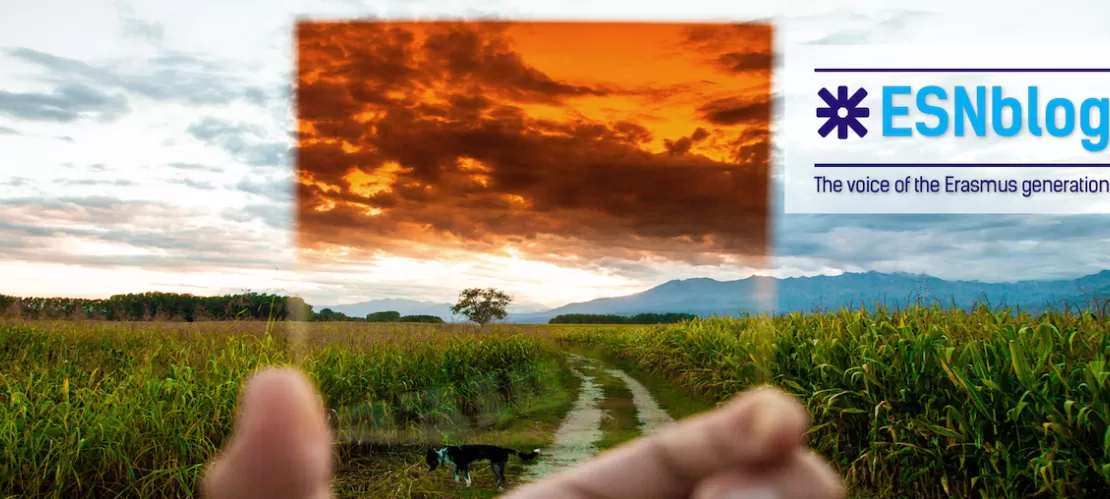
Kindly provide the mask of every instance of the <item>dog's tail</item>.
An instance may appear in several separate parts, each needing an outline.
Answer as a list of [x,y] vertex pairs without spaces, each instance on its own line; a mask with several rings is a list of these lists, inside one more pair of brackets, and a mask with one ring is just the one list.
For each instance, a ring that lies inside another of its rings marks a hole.
[[513,450],[512,452],[516,455],[522,460],[527,461],[535,458],[541,453],[540,449],[533,449],[533,451],[529,453],[524,453],[519,451]]

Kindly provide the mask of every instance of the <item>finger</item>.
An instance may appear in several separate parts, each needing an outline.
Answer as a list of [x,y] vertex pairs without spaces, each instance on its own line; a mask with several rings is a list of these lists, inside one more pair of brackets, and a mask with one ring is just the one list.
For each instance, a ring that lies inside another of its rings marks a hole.
[[253,376],[248,382],[241,397],[239,414],[231,437],[222,454],[211,463],[202,480],[202,494],[209,499],[229,499],[233,498],[316,499],[330,497],[330,480],[335,465],[331,447],[332,440],[321,399],[315,389],[302,373],[293,369],[267,369]]
[[798,401],[777,389],[764,387],[742,393],[718,409],[681,421],[649,437],[644,437],[607,452],[585,463],[581,463],[553,477],[521,488],[511,497],[526,498],[554,497],[565,498],[616,498],[635,497],[644,499],[687,498],[699,481],[727,470],[746,469],[757,470],[775,466],[790,457],[802,444],[803,436],[809,425],[808,414]]
[[809,450],[799,450],[786,466],[761,474],[755,474],[743,471],[725,472],[707,479],[698,485],[691,497],[695,499],[843,499],[846,493],[841,479],[827,462],[819,456]]

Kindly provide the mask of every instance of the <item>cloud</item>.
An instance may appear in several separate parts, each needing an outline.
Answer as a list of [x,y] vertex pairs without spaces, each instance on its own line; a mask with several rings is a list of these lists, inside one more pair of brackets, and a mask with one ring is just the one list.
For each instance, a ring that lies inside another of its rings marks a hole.
[[160,23],[147,21],[138,17],[130,6],[124,5],[120,6],[121,13],[120,17],[122,34],[126,37],[156,43],[161,43],[165,36],[165,27]]
[[740,24],[711,24],[691,26],[684,31],[686,35],[682,43],[691,50],[701,54],[706,54],[710,64],[724,73],[754,73],[767,74],[778,64],[768,39],[770,33],[762,23],[742,23]]
[[[126,201],[112,196],[95,195],[91,196],[62,196],[45,199],[34,197],[4,198],[0,200],[0,204],[6,211],[5,219],[13,223],[25,223],[30,225],[52,219],[59,223],[76,223],[100,226],[119,226],[157,220],[161,218],[177,218],[190,215],[188,210],[171,204],[148,201]],[[42,225],[46,227],[55,224],[47,223]]]
[[117,94],[111,94],[81,83],[74,82],[60,85],[51,93],[31,92],[12,92],[0,90],[0,113],[17,118],[38,121],[71,122],[86,118],[104,122],[114,121],[129,111],[126,99]]
[[[137,163],[152,166],[141,178],[129,176],[127,161],[85,154],[84,133],[47,129],[67,119],[97,135],[117,133],[116,124],[100,121],[126,112],[156,113],[158,122],[177,117],[185,104],[191,122],[246,110],[205,142],[231,154],[236,163],[291,164],[285,137],[272,134],[275,127],[300,140],[301,132],[288,121],[293,86],[259,78],[251,67],[288,60],[288,29],[233,31],[236,40],[219,40],[220,26],[190,26],[190,17],[166,16],[164,29],[128,13],[139,23],[108,27],[109,38],[125,32],[132,38],[118,42],[58,36],[49,44],[0,52],[5,69],[29,63],[42,77],[4,91],[56,99],[72,84],[123,102],[120,112],[64,102],[19,110],[47,114],[44,132],[5,109],[0,135],[53,136],[72,133],[76,144],[34,140],[44,156],[20,157],[18,175],[0,178],[1,195],[19,198],[0,207],[0,260],[184,269],[181,273],[197,284],[203,271],[242,264],[251,270],[280,264],[292,212],[337,204],[331,211],[310,214],[304,236],[325,246],[350,244],[358,247],[334,261],[365,262],[365,254],[386,250],[435,262],[480,257],[465,250],[492,251],[509,244],[522,257],[629,279],[645,287],[667,279],[703,276],[740,278],[746,270],[741,259],[715,253],[728,246],[660,185],[657,193],[635,184],[667,181],[702,202],[728,198],[728,185],[702,191],[698,182],[659,175],[639,178],[646,165],[761,165],[778,151],[767,145],[769,131],[736,118],[759,96],[735,88],[759,87],[764,65],[783,63],[750,27],[702,26],[652,46],[618,31],[599,43],[600,36],[562,37],[556,45],[509,28],[445,35],[438,47],[425,48],[423,34],[404,44],[386,30],[359,44],[321,41],[320,52],[347,50],[355,60],[325,67],[322,80],[298,91],[315,100],[300,155],[309,162],[310,185],[297,187],[304,203],[290,207],[291,181],[272,174],[281,168],[260,167],[239,186],[239,166],[197,150],[182,126],[168,130],[167,142],[154,138]],[[868,270],[926,271],[948,277],[1000,279],[1070,277],[1110,266],[1104,247],[1110,230],[1099,217],[788,215],[775,218],[776,271],[784,274]],[[852,11],[834,7],[805,16],[773,16],[791,28],[783,39],[790,43],[814,40],[925,43],[944,32],[996,37],[1005,30],[969,31],[955,18],[917,19],[913,13]],[[343,272],[313,274],[305,291],[323,305],[362,295],[449,298],[469,278],[518,282],[536,277],[496,268],[460,272],[448,281],[399,275],[394,282]],[[79,184],[101,171],[95,182],[131,177],[142,187],[100,189],[54,181],[50,166],[72,160],[59,176]],[[63,195],[71,191],[127,194],[165,200],[158,203]],[[54,55],[117,51],[118,59],[65,58]],[[210,53],[173,50],[172,42],[217,47]],[[460,162],[443,151],[485,154]],[[1087,25],[1068,22],[1068,33],[1081,38]],[[74,290],[72,280],[58,279],[60,293]],[[601,172],[594,174],[581,165],[593,157]],[[408,4],[387,10],[412,18]],[[89,283],[114,279],[89,271]],[[251,18],[266,24],[268,15],[250,11]],[[576,293],[590,286],[568,278]],[[261,275],[253,270],[225,285]],[[351,118],[354,110],[367,112],[362,123]],[[345,82],[349,75],[363,78],[363,86]],[[777,95],[770,101],[770,113],[781,109]],[[664,237],[686,227],[691,236]],[[52,148],[75,156],[54,159]],[[504,138],[507,143],[500,154],[493,143]],[[173,205],[210,204],[200,210]],[[258,53],[264,44],[281,52]],[[673,212],[659,218],[652,210]]]
[[242,180],[235,186],[239,191],[255,195],[271,201],[288,202],[293,200],[293,183],[292,178],[285,176],[281,176],[260,181],[250,178]]
[[85,186],[110,186],[125,187],[137,185],[134,181],[124,179],[104,180],[90,179],[61,179],[57,182],[64,185]]
[[230,66],[172,51],[161,50],[158,55],[144,60],[131,60],[126,63],[97,65],[28,48],[12,48],[5,51],[8,56],[20,61],[32,64],[49,71],[42,79],[56,86],[55,94],[78,93],[104,94],[109,91],[121,92],[159,102],[169,102],[197,106],[212,106],[227,105],[241,100],[257,102],[261,91],[258,86],[250,83]]
[[280,166],[288,163],[290,144],[265,140],[266,134],[264,129],[258,126],[228,122],[209,116],[195,122],[186,129],[187,133],[199,141],[220,148],[251,166]]
[[[577,96],[603,96],[610,92],[601,88],[558,81],[525,62],[522,55],[514,50],[509,39],[496,35],[500,27],[494,23],[474,29],[447,29],[433,33],[425,39],[421,48],[425,59],[426,73],[407,65],[399,67],[398,77],[427,77],[440,79],[452,85],[489,87],[495,93],[519,102],[556,102],[563,98]],[[404,41],[407,35],[401,35],[392,41]],[[395,59],[388,62],[395,64],[400,61]]]
[[718,125],[752,124],[757,125],[767,123],[771,115],[770,110],[770,100],[761,96],[760,98],[752,99],[729,97],[714,100],[704,104],[697,109],[708,122]]
[[907,28],[913,25],[916,20],[936,17],[937,13],[931,12],[908,10],[891,11],[878,16],[860,15],[851,16],[849,23],[857,26],[838,29],[821,36],[809,43],[818,45],[859,44],[870,43],[873,39],[900,35]]
[[66,264],[109,268],[126,267],[156,270],[211,270],[215,268],[271,268],[282,263],[281,246],[253,236],[245,229],[198,224],[200,213],[169,204],[149,201],[127,201],[107,196],[0,199],[6,217],[0,223],[0,240],[19,241],[0,249],[0,260]]
[[7,178],[2,181],[0,181],[0,185],[10,186],[11,187],[18,187],[23,186],[28,184],[30,179],[24,177],[20,177],[16,176]]
[[673,155],[683,155],[688,153],[693,145],[704,140],[709,137],[709,133],[705,128],[699,127],[692,132],[690,136],[684,137],[674,141],[667,139],[664,141],[667,152]]
[[[315,23],[298,25],[299,81],[297,103],[302,132],[297,155],[300,241],[319,247],[331,245],[408,255],[431,248],[499,252],[506,243],[529,258],[544,259],[610,257],[637,260],[653,254],[684,261],[721,261],[721,254],[760,255],[766,250],[768,155],[755,152],[769,147],[766,133],[770,116],[768,75],[720,71],[718,55],[692,51],[674,53],[674,46],[688,37],[682,26],[652,25],[624,29],[619,25],[548,27],[538,23],[515,31],[511,23],[415,25],[356,23]],[[655,83],[613,68],[648,64],[656,68]],[[609,72],[574,70],[569,61],[587,58],[609,66]],[[542,69],[529,59],[548,60],[557,45],[561,54],[588,51]],[[750,39],[769,52],[770,28],[754,25]],[[639,36],[622,46],[603,53],[604,40]],[[681,135],[670,135],[673,123],[690,123]]]
[[267,92],[261,88],[255,87],[250,87],[244,90],[244,97],[250,102],[260,106],[266,105],[268,98]]
[[210,181],[199,181],[186,177],[182,178],[176,179],[173,182],[184,186],[199,190],[215,190],[216,186]]
[[239,209],[229,209],[221,211],[221,216],[226,219],[238,223],[247,223],[257,220],[261,221],[267,226],[276,229],[286,230],[290,228],[292,220],[290,207],[288,205],[274,204],[249,204]]
[[718,64],[723,68],[729,71],[736,72],[759,71],[766,71],[767,68],[772,66],[774,61],[771,53],[759,52],[728,52],[718,56]]
[[222,168],[206,165],[194,163],[178,162],[172,162],[165,165],[171,168],[181,170],[198,172],[221,173],[224,171]]

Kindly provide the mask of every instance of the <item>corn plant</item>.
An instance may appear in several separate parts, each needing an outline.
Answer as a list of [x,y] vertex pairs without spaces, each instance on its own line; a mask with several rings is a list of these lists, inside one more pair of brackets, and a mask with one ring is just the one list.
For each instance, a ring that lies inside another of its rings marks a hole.
[[815,421],[808,440],[839,468],[850,485],[866,487],[885,497],[1017,498],[1022,497],[1110,497],[1110,385],[1107,358],[1110,347],[1110,323],[1090,313],[1046,313],[1036,316],[982,308],[967,311],[920,307],[901,311],[844,310],[822,314],[789,314],[772,318],[698,319],[681,324],[615,329],[566,329],[559,334],[560,341],[591,347],[624,359],[721,401],[755,384],[768,381],[796,395],[806,404]]
[[[525,395],[541,393],[544,385],[560,368],[558,347],[538,336],[510,328],[482,333],[465,328],[376,325],[310,325],[257,323],[121,323],[73,322],[0,324],[0,497],[192,497],[203,466],[229,435],[242,382],[261,366],[298,364],[318,386],[342,433],[352,425],[369,422],[373,431],[400,421],[405,428],[452,424],[463,418],[458,407],[474,407],[479,416],[515,404]],[[302,337],[293,342],[294,330]]]

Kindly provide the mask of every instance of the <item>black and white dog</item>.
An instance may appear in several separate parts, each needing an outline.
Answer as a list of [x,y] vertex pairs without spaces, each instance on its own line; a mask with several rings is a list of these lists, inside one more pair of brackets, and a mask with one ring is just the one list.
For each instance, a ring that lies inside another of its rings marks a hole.
[[448,446],[429,449],[426,454],[426,461],[431,472],[441,465],[452,465],[454,469],[454,481],[458,481],[461,473],[468,487],[471,486],[471,478],[469,472],[470,465],[476,461],[488,460],[495,476],[499,490],[504,490],[505,484],[504,470],[510,455],[515,455],[525,461],[530,460],[539,455],[540,449],[535,449],[530,453],[522,453],[515,450],[491,445],[477,444],[467,444],[469,445]]

